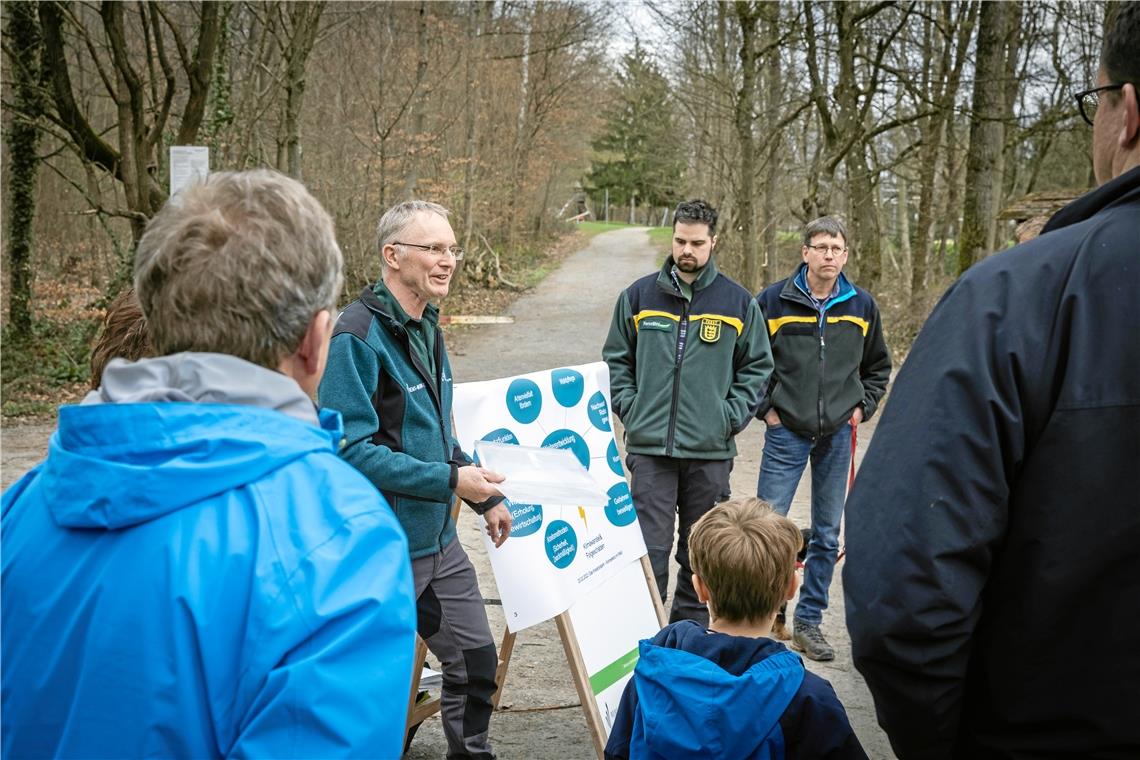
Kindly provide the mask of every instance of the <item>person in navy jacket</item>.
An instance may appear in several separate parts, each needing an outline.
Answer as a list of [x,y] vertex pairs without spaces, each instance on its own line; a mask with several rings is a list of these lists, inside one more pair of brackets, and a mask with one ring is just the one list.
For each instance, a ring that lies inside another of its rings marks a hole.
[[1100,186],[1056,213],[1038,238],[986,259],[970,268],[946,293],[919,335],[899,375],[848,503],[847,558],[844,586],[854,661],[874,696],[878,718],[900,758],[1045,757],[1140,758],[1140,500],[1137,495],[1140,420],[1140,2],[1124,2],[1107,26],[1097,83],[1076,97],[1092,129],[1094,172]]

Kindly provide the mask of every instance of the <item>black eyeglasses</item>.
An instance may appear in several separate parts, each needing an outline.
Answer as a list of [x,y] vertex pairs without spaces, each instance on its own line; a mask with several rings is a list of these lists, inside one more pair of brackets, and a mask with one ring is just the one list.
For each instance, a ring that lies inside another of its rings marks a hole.
[[1119,90],[1123,88],[1124,83],[1118,83],[1093,88],[1083,91],[1074,94],[1082,118],[1091,126],[1093,125],[1100,98],[1099,93],[1107,91]]

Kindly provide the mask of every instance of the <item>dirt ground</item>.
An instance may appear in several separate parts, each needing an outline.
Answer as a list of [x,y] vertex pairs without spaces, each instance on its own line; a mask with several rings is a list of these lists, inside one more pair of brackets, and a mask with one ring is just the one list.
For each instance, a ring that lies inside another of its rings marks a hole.
[[[559,269],[510,307],[515,323],[476,327],[457,335],[450,348],[456,382],[485,380],[555,367],[598,361],[618,293],[635,278],[655,270],[657,257],[644,230],[626,229],[600,234],[586,248],[570,256]],[[591,742],[554,623],[549,621],[519,633],[500,709],[492,718],[491,735],[498,756],[504,760],[532,760],[593,757]],[[824,618],[823,631],[836,650],[836,659],[828,664],[805,661],[808,668],[831,682],[847,710],[853,727],[871,758],[893,758],[889,743],[876,722],[870,694],[851,661],[849,640],[844,622],[842,578],[838,567],[831,588],[831,605]],[[5,488],[43,457],[53,424],[24,423],[5,426],[0,435],[2,462],[0,481]],[[734,495],[754,494],[763,440],[763,425],[753,423],[738,439],[739,452],[731,482]],[[485,599],[499,598],[480,535],[480,521],[466,510],[459,524],[459,537],[475,564]],[[445,757],[446,747],[438,717],[425,721],[406,756],[414,760]],[[791,516],[800,525],[809,525],[810,484],[805,478],[793,504]],[[487,608],[493,633],[500,638],[505,627],[501,607],[490,603]],[[874,430],[874,420],[862,426],[856,458],[859,462]]]

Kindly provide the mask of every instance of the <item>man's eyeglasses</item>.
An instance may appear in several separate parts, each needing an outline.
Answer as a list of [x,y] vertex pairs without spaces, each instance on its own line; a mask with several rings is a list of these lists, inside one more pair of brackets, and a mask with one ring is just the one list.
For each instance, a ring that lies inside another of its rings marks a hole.
[[391,245],[399,245],[414,248],[429,253],[437,258],[441,258],[446,255],[451,256],[454,260],[458,261],[463,259],[465,252],[463,248],[458,246],[453,246],[445,248],[437,245],[427,245],[408,243],[393,241]]
[[837,257],[841,255],[846,251],[846,247],[821,245],[808,245],[807,247],[819,255],[824,255],[830,252],[833,256]]
[[1119,83],[1096,87],[1083,91],[1074,94],[1082,118],[1091,126],[1093,125],[1099,102],[1101,92],[1123,89],[1124,83]]

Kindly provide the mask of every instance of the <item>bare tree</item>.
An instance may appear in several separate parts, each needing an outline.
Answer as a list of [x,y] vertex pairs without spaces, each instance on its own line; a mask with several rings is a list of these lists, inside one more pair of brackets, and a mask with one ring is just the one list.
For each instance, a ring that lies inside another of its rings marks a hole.
[[1014,17],[1015,3],[983,3],[978,24],[977,50],[970,127],[970,137],[966,168],[966,190],[962,227],[958,242],[958,273],[962,272],[993,249],[996,217],[1000,198],[1001,176],[1001,156],[1003,148],[1003,118],[1005,107],[1004,69],[1006,65],[1005,41]]
[[[173,43],[187,92],[174,144],[192,144],[196,139],[207,100],[212,61],[219,38],[221,3],[203,3],[197,9],[196,40],[192,51],[187,43],[185,26],[172,19],[171,14],[183,10],[154,2],[139,4],[129,20],[126,3],[104,2],[98,9],[105,47],[101,48],[92,36],[92,19],[76,17],[86,11],[83,6],[44,1],[38,7],[44,43],[44,66],[49,70],[53,111],[47,115],[68,134],[80,156],[113,176],[122,185],[127,209],[98,209],[103,213],[128,217],[136,242],[141,235],[146,223],[167,198],[158,170],[164,163],[161,156],[179,81],[167,44]],[[117,148],[103,139],[104,129],[96,130],[73,89],[69,61],[86,53],[115,105],[116,120],[111,126],[117,136]],[[83,50],[70,50],[64,26],[70,29],[71,38],[82,42]],[[148,66],[141,70],[136,63],[139,49]]]

